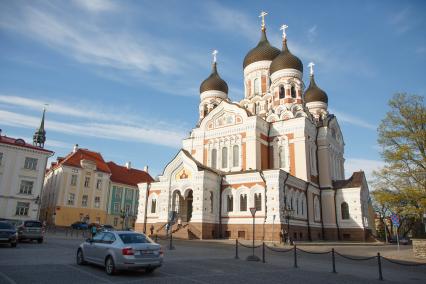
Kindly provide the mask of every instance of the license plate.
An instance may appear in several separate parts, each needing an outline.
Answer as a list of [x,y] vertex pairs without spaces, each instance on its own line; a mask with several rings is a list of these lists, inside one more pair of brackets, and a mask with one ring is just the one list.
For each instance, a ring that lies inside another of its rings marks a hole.
[[154,254],[153,253],[153,251],[149,250],[145,250],[141,251],[141,254],[148,255]]

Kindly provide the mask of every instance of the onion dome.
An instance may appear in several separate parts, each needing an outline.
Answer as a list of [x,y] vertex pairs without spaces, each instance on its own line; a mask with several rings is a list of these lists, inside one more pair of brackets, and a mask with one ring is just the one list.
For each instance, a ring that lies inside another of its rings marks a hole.
[[261,36],[260,40],[257,46],[249,51],[245,57],[244,60],[243,65],[243,69],[252,63],[265,60],[270,61],[271,61],[280,54],[280,53],[279,49],[273,46],[271,46],[266,36],[266,29],[262,26]]
[[283,45],[281,53],[271,62],[270,69],[270,74],[272,74],[277,71],[285,69],[295,69],[303,73],[303,65],[300,59],[292,54],[289,50],[287,46],[287,41],[285,37],[283,40]]
[[304,97],[305,103],[316,102],[322,102],[328,104],[328,97],[326,93],[316,85],[313,74],[311,74],[310,79],[310,84],[308,88],[305,92]]
[[220,77],[217,71],[217,63],[213,61],[212,67],[212,71],[209,77],[202,82],[200,86],[200,93],[202,93],[208,91],[220,91],[226,94],[228,94],[228,86],[226,82]]

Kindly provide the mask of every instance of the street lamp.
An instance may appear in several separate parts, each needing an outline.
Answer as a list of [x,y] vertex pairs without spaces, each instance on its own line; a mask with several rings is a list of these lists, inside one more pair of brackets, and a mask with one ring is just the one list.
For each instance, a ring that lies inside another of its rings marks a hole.
[[291,207],[286,204],[283,206],[285,206],[282,210],[283,215],[287,222],[287,233],[288,235],[287,240],[289,244],[290,242],[290,219],[293,217],[294,211]]
[[253,219],[253,228],[252,233],[253,231],[252,240],[252,255],[249,255],[246,260],[249,261],[260,261],[259,257],[257,257],[254,253],[255,234],[255,219],[256,209],[257,208],[253,207],[249,209],[252,215]]
[[126,216],[126,212],[122,209],[120,213],[120,216],[122,220],[122,230],[124,230],[124,223]]
[[276,216],[274,213],[273,218],[273,222],[272,226],[273,224],[272,231],[271,241],[274,245],[274,224]]

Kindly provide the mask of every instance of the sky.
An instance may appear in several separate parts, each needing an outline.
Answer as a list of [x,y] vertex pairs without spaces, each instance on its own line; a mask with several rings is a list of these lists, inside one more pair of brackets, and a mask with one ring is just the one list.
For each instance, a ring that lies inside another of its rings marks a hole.
[[243,60],[248,51],[256,45],[260,37],[260,11],[269,12],[265,19],[269,43],[281,48],[280,26],[286,23],[289,49],[302,60],[305,68],[304,81],[308,87],[308,63],[314,61],[316,83],[329,94],[329,111],[336,115],[343,132],[345,142],[346,178],[354,171],[364,168],[369,178],[373,170],[383,165],[377,140],[377,127],[389,109],[387,103],[394,93],[403,92],[425,96],[426,92],[425,68],[426,60],[426,1],[419,1],[164,1],[127,1],[95,0],[49,1],[20,1],[0,0],[0,127],[5,135],[29,141],[39,124],[44,104],[48,104],[46,114],[47,148],[56,152],[54,157],[68,155],[74,144],[101,153],[106,161],[112,160],[123,165],[130,160],[134,167],[142,169],[147,164],[152,177],[161,174],[165,165],[172,159],[181,147],[181,141],[198,122],[199,85],[211,72],[212,50],[218,49],[218,71],[229,87],[229,96],[234,102],[243,99]]

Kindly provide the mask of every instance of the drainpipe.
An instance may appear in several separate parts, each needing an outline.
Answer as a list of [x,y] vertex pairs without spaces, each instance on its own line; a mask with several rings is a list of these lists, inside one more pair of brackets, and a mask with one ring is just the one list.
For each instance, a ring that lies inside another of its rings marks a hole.
[[[290,175],[289,173],[285,172],[286,173],[286,177],[283,183],[284,195],[284,206],[286,207],[287,200],[286,189],[286,183]],[[280,213],[280,224],[281,222],[281,211]],[[288,236],[290,236],[290,232],[288,232]],[[287,221],[290,222],[290,219]],[[282,229],[281,227],[280,230]]]
[[307,220],[308,236],[308,240],[311,241],[312,241],[311,232],[309,216],[309,207],[308,192],[309,182],[306,183],[305,193],[305,197],[307,204],[306,203]]
[[262,179],[265,185],[264,203],[264,207],[265,213],[263,225],[263,234],[262,239],[264,242],[265,236],[265,228],[267,216],[267,186],[266,179],[265,179],[263,171],[261,171],[263,170],[259,171],[260,176]]
[[322,236],[323,240],[325,239],[325,235],[323,218],[322,201],[322,195],[321,190],[322,188],[320,184],[320,175],[319,158],[319,149],[318,140],[319,132],[319,128],[320,127],[316,126],[316,141],[315,139],[316,147],[316,164],[318,176],[318,184],[320,192],[320,212],[321,224]]
[[144,221],[144,225],[143,232],[146,233],[147,218],[147,214],[149,193],[151,185],[151,182],[148,182],[147,185],[146,190],[145,207]]
[[223,238],[222,227],[222,201],[223,195],[222,197],[223,189],[223,184],[224,176],[222,175],[220,175],[221,179],[220,188],[219,193],[220,191],[219,204],[219,238],[221,239]]

